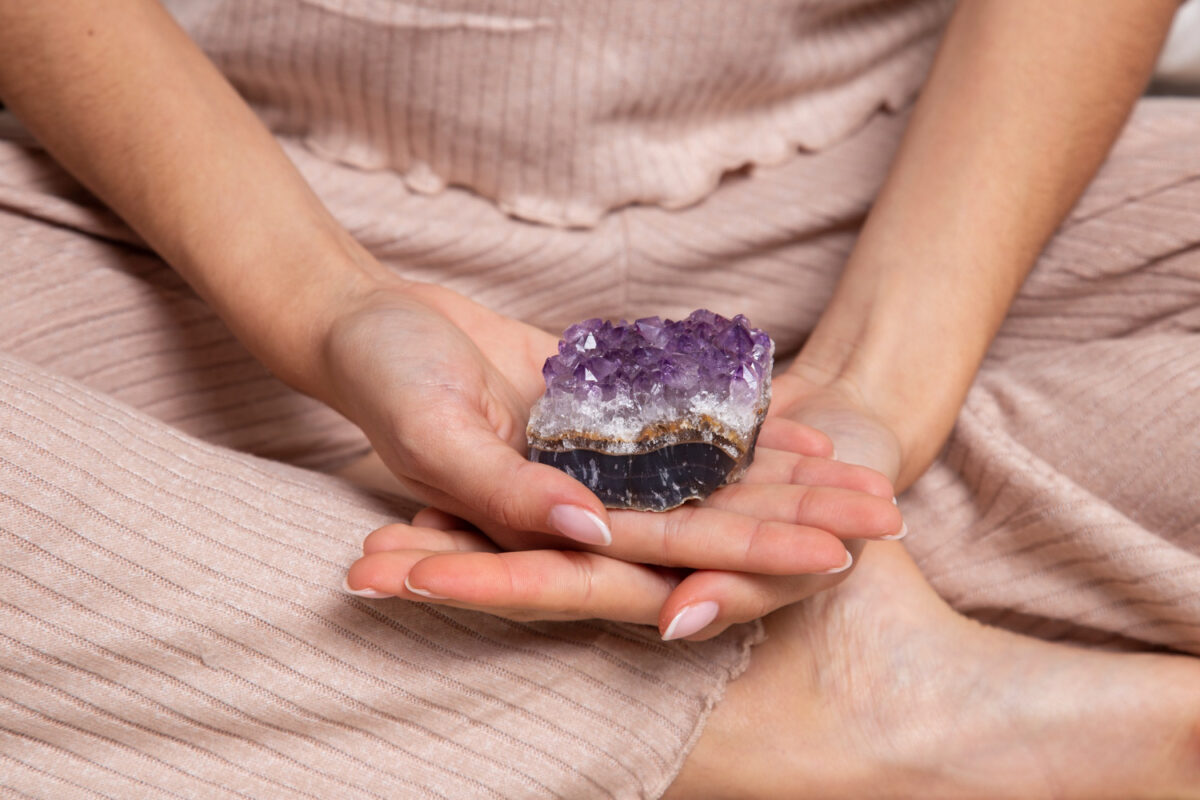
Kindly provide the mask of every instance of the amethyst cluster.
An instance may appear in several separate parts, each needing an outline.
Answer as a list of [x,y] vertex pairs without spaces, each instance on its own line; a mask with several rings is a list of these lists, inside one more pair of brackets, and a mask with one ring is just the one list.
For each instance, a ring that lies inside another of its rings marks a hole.
[[547,389],[532,411],[528,432],[531,459],[556,466],[585,483],[609,506],[663,511],[739,478],[751,461],[755,439],[769,402],[774,343],[740,314],[731,320],[706,310],[697,310],[677,322],[653,317],[615,324],[595,318],[569,327],[543,371]]

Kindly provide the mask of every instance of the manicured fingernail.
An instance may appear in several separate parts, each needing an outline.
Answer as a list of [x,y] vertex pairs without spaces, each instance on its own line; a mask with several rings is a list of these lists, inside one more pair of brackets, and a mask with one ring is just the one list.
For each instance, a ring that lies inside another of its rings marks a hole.
[[831,456],[830,455],[831,460],[837,461],[838,459],[836,448],[835,447],[832,451]]
[[686,606],[675,616],[662,636],[664,642],[693,635],[712,623],[719,611],[719,605],[714,601],[704,601]]
[[893,541],[902,539],[907,535],[908,531],[906,523],[902,522],[902,527],[898,533],[891,535],[879,537],[882,541]]
[[835,574],[843,572],[850,568],[853,563],[853,556],[847,549],[846,554],[846,559],[844,564],[838,567],[816,573],[814,574]]
[[352,589],[349,585],[347,580],[344,576],[343,581],[343,588],[345,592],[356,596],[373,599],[379,599],[393,597],[393,595],[380,592],[370,588],[358,589]]
[[898,508],[898,499],[894,496],[892,500],[894,505],[896,505]]
[[429,599],[442,600],[450,599],[449,597],[436,594],[427,590],[414,587],[406,576],[404,583],[406,589],[412,593]]
[[612,540],[611,532],[606,524],[594,513],[581,507],[566,504],[554,506],[549,513],[549,524],[556,531],[564,536],[583,543],[597,545],[610,545]]

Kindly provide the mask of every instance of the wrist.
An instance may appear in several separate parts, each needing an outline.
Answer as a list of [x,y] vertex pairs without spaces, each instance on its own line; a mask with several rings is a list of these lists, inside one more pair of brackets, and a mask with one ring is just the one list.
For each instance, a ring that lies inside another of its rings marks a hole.
[[[843,375],[824,385],[824,391],[832,396],[844,398],[866,418],[874,421],[886,434],[885,439],[893,444],[885,450],[888,458],[874,458],[868,461],[852,457],[848,458],[839,445],[839,459],[872,467],[890,479],[897,495],[909,488],[933,463],[953,428],[953,418],[947,421],[930,418],[919,420],[895,411],[874,394],[863,389],[852,376]],[[818,429],[825,430],[821,424],[811,422]],[[803,371],[794,374],[803,375]]]
[[811,386],[843,398],[885,427],[895,437],[900,458],[893,476],[897,492],[907,488],[930,466],[950,434],[976,369],[972,358],[923,351],[901,333],[893,335],[880,317],[866,312],[860,320],[869,320],[856,328],[840,328],[827,319],[814,331],[787,371]]
[[795,361],[793,369],[809,379],[845,387],[898,438],[903,457],[898,482],[904,487],[917,478],[936,457],[949,435],[985,353],[1006,312],[1031,257],[1021,249],[982,248],[956,228],[937,232],[936,227],[896,220],[897,206],[884,197],[871,213],[824,314]]
[[294,388],[340,410],[334,392],[336,387],[327,363],[328,343],[339,322],[369,306],[371,297],[380,292],[403,292],[408,283],[380,264],[348,235],[339,229],[319,243],[310,242],[292,252],[276,252],[270,257],[274,262],[289,264],[288,270],[274,270],[276,277],[286,275],[283,285],[257,287],[263,293],[255,298],[232,297],[211,298],[217,309],[246,347],[278,378]]

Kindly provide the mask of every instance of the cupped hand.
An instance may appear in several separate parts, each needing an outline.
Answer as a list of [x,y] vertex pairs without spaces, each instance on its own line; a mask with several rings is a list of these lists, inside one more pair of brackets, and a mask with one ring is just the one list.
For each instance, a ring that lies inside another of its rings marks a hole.
[[[779,424],[784,421],[813,427],[828,435],[835,449],[833,454],[839,468],[853,471],[863,491],[890,497],[901,463],[901,444],[890,428],[872,411],[851,383],[815,381],[795,373],[786,373],[773,379],[773,405],[759,441],[760,446],[795,451],[795,444],[781,437],[790,427]],[[705,639],[718,634],[731,624],[759,618],[776,609],[791,604],[829,588],[847,577],[848,571],[832,574],[757,575],[735,570],[702,570],[687,575],[664,602],[658,623],[663,632],[693,631],[688,638]],[[877,538],[887,540],[901,539],[907,532],[897,512],[895,518],[899,528]],[[826,462],[827,475],[805,475],[805,481],[833,480],[832,462]],[[846,543],[847,550],[856,556],[865,544],[865,539]]]
[[555,348],[555,339],[541,330],[509,320],[437,287],[413,284],[379,289],[359,298],[331,324],[324,350],[329,402],[363,429],[377,453],[405,494],[470,521],[504,547],[529,546],[531,534],[542,534],[547,546],[562,546],[564,538],[599,543],[609,540],[607,514],[598,499],[585,487],[556,469],[527,461],[523,454],[528,409],[541,390],[540,364]]
[[[325,352],[334,405],[363,428],[381,460],[409,496],[467,521],[507,551],[588,546],[621,560],[691,568],[719,566],[783,574],[837,569],[847,562],[840,539],[885,535],[899,525],[892,510],[881,504],[860,509],[852,500],[858,487],[785,488],[767,504],[751,490],[721,492],[701,508],[687,507],[661,515],[607,512],[591,491],[559,470],[525,459],[527,412],[544,388],[541,367],[558,340],[543,331],[498,315],[444,288],[412,283],[402,288],[377,291],[361,300],[333,325]],[[827,438],[809,429],[796,429],[789,436],[814,452],[829,450]]]
[[[729,609],[708,630],[689,638],[708,638],[733,623],[756,618],[797,598],[794,587],[774,586],[772,582],[797,580],[785,565],[812,558],[803,535],[774,537],[774,528],[787,526],[771,518],[789,519],[798,512],[789,504],[806,496],[818,514],[837,515],[839,507],[850,515],[863,514],[855,505],[866,496],[882,518],[897,517],[888,482],[871,470],[829,460],[830,440],[806,427],[783,419],[767,421],[762,435],[790,449],[762,447],[742,483],[722,489],[704,503],[665,513],[610,511],[616,533],[637,536],[642,548],[660,546],[659,561],[670,562],[672,546],[694,559],[723,569],[694,571],[613,558],[612,549],[504,551],[464,520],[430,507],[416,514],[411,525],[393,524],[374,531],[363,544],[364,556],[349,569],[347,588],[370,597],[394,596],[483,611],[517,620],[599,618],[655,625],[675,639],[687,633],[664,618],[663,609],[679,586],[690,587],[680,607],[694,606],[707,587],[699,578],[715,577],[708,600]],[[764,575],[724,571],[729,563],[739,561],[756,564]],[[739,536],[738,525],[749,523],[764,531],[757,539]],[[824,572],[840,572],[846,567],[846,548],[839,543],[842,563]],[[758,517],[735,521],[741,508],[753,508]],[[725,529],[708,530],[704,520],[726,522]],[[766,591],[779,593],[779,600],[761,605]],[[727,576],[743,577],[745,582],[727,582]],[[678,541],[672,545],[671,529],[677,529]],[[430,537],[435,529],[450,538]],[[767,555],[749,552],[761,547]],[[727,542],[739,543],[735,553]]]
[[[407,493],[441,510],[437,525],[471,537],[486,532],[486,546],[440,551],[410,545],[408,528],[390,526],[370,536],[350,576],[351,585],[414,599],[433,599],[520,618],[605,618],[654,623],[677,637],[687,631],[669,621],[699,604],[715,602],[719,610],[697,639],[797,599],[797,573],[840,573],[851,561],[842,539],[893,537],[901,524],[886,480],[871,471],[828,460],[832,446],[827,437],[776,412],[764,427],[756,460],[742,483],[720,490],[705,502],[662,514],[603,510],[592,494],[563,473],[523,459],[526,411],[542,390],[540,366],[556,341],[542,331],[504,318],[437,287],[423,286],[416,291],[378,296],[341,324],[329,352],[337,366],[342,408],[366,430],[381,457]],[[587,511],[583,524],[562,525],[564,504]],[[589,553],[563,550],[565,533]]]

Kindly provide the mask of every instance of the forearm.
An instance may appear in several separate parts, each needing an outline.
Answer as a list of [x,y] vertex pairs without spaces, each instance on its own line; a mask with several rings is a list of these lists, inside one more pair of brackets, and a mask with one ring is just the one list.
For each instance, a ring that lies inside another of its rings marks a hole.
[[793,368],[811,380],[839,380],[852,387],[899,435],[904,456],[898,486],[910,484],[930,463],[948,435],[983,356],[1036,257],[1100,165],[1147,80],[1177,3],[1122,0],[1102,3],[974,0],[958,7],[890,173],[849,260],[835,295]]
[[338,297],[383,278],[378,267],[326,211],[267,130],[206,57],[154,0],[56,0],[51,3],[0,0],[0,96],[58,161],[115,210],[211,304],[249,348],[284,379],[315,394],[320,388],[314,374],[324,310],[334,307]]

